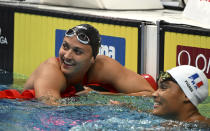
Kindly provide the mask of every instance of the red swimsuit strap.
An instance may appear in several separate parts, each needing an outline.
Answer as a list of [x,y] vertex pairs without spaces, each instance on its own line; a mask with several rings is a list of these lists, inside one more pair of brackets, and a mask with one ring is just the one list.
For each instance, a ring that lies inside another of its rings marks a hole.
[[[105,91],[112,92],[116,93],[118,91],[112,87],[108,85],[104,85],[99,83],[89,83],[88,80],[88,74],[87,72],[84,76],[82,83],[82,86],[87,86],[94,89],[94,90],[101,91]],[[74,96],[76,92],[76,87],[71,85],[69,85],[67,89],[66,87],[66,90],[60,95],[63,97]],[[58,56],[56,59],[59,61],[59,60]]]
[[61,60],[59,58],[59,57],[56,57],[57,61]]
[[110,85],[106,85],[98,83],[94,83],[88,82],[88,77],[87,73],[86,73],[83,80],[83,85],[86,86],[87,86],[97,91],[103,91],[117,93],[118,91],[111,86]]

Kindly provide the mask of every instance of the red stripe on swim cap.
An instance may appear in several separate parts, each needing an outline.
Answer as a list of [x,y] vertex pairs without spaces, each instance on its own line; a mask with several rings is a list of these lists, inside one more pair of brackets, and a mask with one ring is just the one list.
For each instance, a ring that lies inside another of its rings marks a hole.
[[198,88],[203,85],[203,82],[201,80],[200,82],[196,84]]

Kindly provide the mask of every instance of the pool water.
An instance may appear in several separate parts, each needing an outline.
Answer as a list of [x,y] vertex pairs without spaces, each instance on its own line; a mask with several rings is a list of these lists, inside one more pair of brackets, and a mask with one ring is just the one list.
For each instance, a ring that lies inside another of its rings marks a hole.
[[[204,130],[210,130],[208,127],[194,123],[186,123],[167,120],[157,116],[155,116],[147,112],[152,109],[153,105],[153,99],[146,97],[122,96],[117,96],[101,95],[96,92],[92,92],[85,96],[69,98],[62,99],[62,102],[68,104],[83,104],[80,106],[49,106],[35,100],[26,101],[18,100],[0,99],[0,131],[69,131],[91,131],[95,130],[104,131],[125,131],[154,130],[175,130],[173,131],[181,130],[179,131],[188,130]],[[22,89],[24,81],[26,80],[26,77],[18,76],[18,79],[14,79],[14,83],[11,85],[0,85],[0,90],[8,89],[9,88]],[[203,104],[202,103],[199,107],[200,112],[205,116],[210,117],[210,96]],[[110,105],[109,103],[110,99],[115,100],[126,103],[130,103],[138,109],[133,110],[125,106]],[[141,110],[144,112],[139,112],[136,110]]]

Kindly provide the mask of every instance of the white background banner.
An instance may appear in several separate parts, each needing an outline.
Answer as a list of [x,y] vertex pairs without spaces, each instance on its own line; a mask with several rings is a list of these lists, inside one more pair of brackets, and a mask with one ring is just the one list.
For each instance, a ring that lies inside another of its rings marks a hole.
[[188,0],[188,2],[183,13],[185,17],[189,18],[196,21],[209,27],[210,27],[210,0]]

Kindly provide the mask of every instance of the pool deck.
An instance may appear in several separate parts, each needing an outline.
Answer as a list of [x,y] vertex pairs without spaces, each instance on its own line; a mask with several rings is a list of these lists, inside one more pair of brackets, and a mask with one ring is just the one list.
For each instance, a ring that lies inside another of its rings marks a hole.
[[148,21],[154,23],[155,25],[157,21],[162,20],[166,21],[167,22],[178,24],[183,24],[195,26],[199,27],[206,28],[210,29],[210,25],[204,25],[196,21],[194,21],[183,16],[183,11],[175,10],[162,9],[156,10],[111,10],[93,9],[81,8],[67,7],[50,5],[46,5],[35,3],[24,2],[16,1],[9,1],[11,2],[0,0],[0,4],[4,5],[8,5],[12,6],[30,8],[34,8],[43,10],[47,10],[59,12],[63,12],[68,13],[68,12],[73,13],[77,13],[97,16],[102,17],[109,17],[123,19],[139,20],[144,21]]

